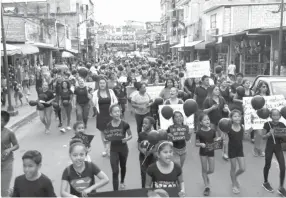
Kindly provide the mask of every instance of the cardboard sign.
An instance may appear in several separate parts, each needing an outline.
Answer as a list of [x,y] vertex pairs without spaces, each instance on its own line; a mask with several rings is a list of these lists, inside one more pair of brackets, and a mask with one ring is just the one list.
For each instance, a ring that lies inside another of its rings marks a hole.
[[125,138],[125,133],[123,133],[123,129],[121,128],[116,128],[112,129],[104,130],[105,139],[109,141],[117,140],[121,140]]
[[118,82],[122,83],[127,82],[127,77],[125,76],[121,76],[118,80]]
[[173,125],[173,119],[171,118],[168,120],[167,120],[162,116],[161,111],[164,106],[170,106],[174,111],[178,111],[182,113],[184,117],[184,124],[188,126],[190,127],[188,128],[194,128],[194,115],[187,117],[186,116],[183,109],[183,104],[177,104],[175,105],[160,105],[159,108],[159,113],[160,125],[161,129],[167,130],[169,126]]
[[276,128],[275,127],[274,132],[275,137],[286,137],[286,128]]
[[172,141],[185,140],[188,138],[187,136],[189,132],[187,128],[188,127],[175,126],[170,128],[170,133],[168,135],[171,137]]
[[187,73],[186,71],[187,77],[188,78],[200,78],[205,75],[210,76],[210,62],[208,61],[193,61],[195,62],[187,63],[186,62],[186,67]]
[[213,141],[215,142],[210,144],[208,143],[206,144],[206,148],[209,150],[218,150],[223,148],[223,140],[219,140],[217,141]]
[[[158,86],[148,85],[146,88],[146,93],[148,93],[150,95],[151,99],[155,99],[159,97],[160,92],[163,90],[164,86]],[[127,88],[127,96],[129,96],[130,97],[132,93],[136,92],[138,91],[134,88],[129,86]]]
[[85,82],[86,87],[89,88],[91,88],[94,92],[95,88],[95,84],[97,83],[93,82]]
[[[246,130],[251,128],[251,127],[255,130],[263,129],[263,127],[264,123],[271,120],[269,117],[266,121],[266,119],[263,119],[259,118],[255,110],[252,108],[251,101],[253,97],[243,97],[244,118],[244,122],[245,128]],[[272,96],[266,96],[264,97],[265,101],[265,106],[263,106],[269,109],[269,110],[276,109],[280,110],[282,107],[286,106],[286,101],[283,95],[276,95]],[[281,117],[280,121],[286,124],[286,120],[282,117]]]
[[86,147],[90,147],[91,141],[93,140],[94,136],[95,135],[88,135],[83,133],[79,133],[75,135],[72,139],[81,139]]

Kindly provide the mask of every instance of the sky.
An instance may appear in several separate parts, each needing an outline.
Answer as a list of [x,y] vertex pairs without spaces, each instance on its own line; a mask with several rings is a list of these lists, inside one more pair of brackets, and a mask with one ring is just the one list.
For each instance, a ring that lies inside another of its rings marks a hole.
[[160,0],[95,0],[95,7],[96,5],[95,11],[96,21],[104,24],[119,25],[123,25],[125,20],[131,20],[143,22],[150,21],[160,21]]

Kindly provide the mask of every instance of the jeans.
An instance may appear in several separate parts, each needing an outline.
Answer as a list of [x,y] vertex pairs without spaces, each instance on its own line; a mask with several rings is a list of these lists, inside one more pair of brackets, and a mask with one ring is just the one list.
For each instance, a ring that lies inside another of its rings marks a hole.
[[67,126],[70,126],[71,116],[72,106],[70,102],[68,106],[62,106],[62,111],[64,111],[67,119]]
[[1,197],[8,197],[9,193],[9,189],[12,176],[13,170],[13,159],[14,158],[10,157],[6,160],[1,162]]
[[117,165],[120,165],[121,173],[121,183],[124,183],[124,181],[126,173],[126,164],[128,156],[129,151],[127,145],[123,150],[119,151],[110,151],[110,162],[112,170],[113,186],[114,191],[118,191],[119,185],[119,166]]
[[268,182],[268,176],[271,165],[272,158],[274,153],[277,159],[279,165],[280,171],[280,186],[283,187],[285,176],[285,161],[281,145],[280,143],[276,143],[275,145],[267,145],[265,151],[265,164],[263,172],[264,174],[264,182]]
[[143,123],[143,119],[147,116],[150,116],[150,113],[148,113],[144,115],[136,114],[135,113],[135,117],[137,126],[137,130],[138,136],[139,134],[142,130]]
[[83,104],[78,104],[77,102],[76,107],[76,113],[77,121],[83,121],[86,127],[87,124],[90,107],[90,104],[89,103]]

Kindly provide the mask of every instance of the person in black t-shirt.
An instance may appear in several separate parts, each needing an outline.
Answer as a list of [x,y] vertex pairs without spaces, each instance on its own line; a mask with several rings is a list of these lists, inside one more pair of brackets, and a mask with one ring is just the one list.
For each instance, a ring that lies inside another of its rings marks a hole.
[[154,163],[155,162],[155,158],[152,151],[153,151],[154,145],[151,145],[148,141],[148,134],[152,129],[153,124],[154,126],[155,120],[154,118],[150,116],[147,116],[143,119],[142,132],[139,133],[137,142],[138,142],[139,158],[141,174],[141,182],[142,188],[145,188],[146,176],[146,171],[150,164]]
[[156,151],[157,149],[157,155],[158,161],[152,164],[151,164],[147,170],[146,179],[146,183],[145,187],[148,188],[154,188],[158,189],[163,188],[177,188],[180,196],[184,196],[185,194],[185,187],[183,179],[182,170],[182,168],[178,165],[172,161],[173,153],[173,146],[172,142],[166,141],[162,141],[160,142],[159,142]]
[[264,123],[264,127],[263,128],[265,133],[267,133],[262,137],[267,140],[265,151],[265,164],[263,174],[264,172],[264,180],[263,187],[269,192],[273,192],[273,189],[268,181],[268,176],[271,165],[273,155],[274,153],[276,157],[279,165],[280,173],[280,185],[278,191],[278,193],[282,195],[284,197],[286,197],[286,191],[284,187],[285,173],[285,161],[283,152],[281,144],[283,140],[279,137],[275,137],[274,133],[274,129],[278,128],[281,129],[286,129],[286,127],[284,123],[280,122],[279,121],[281,117],[281,113],[277,109],[273,109],[270,116],[272,120],[273,121]]
[[111,122],[107,124],[106,130],[104,132],[106,141],[110,141],[110,162],[112,170],[113,186],[114,191],[117,191],[119,187],[119,169],[118,164],[120,164],[121,174],[120,189],[125,189],[125,185],[124,183],[126,172],[126,164],[128,156],[128,152],[129,152],[127,143],[132,137],[129,124],[121,119],[121,109],[119,105],[115,104],[110,106],[109,111],[111,118],[112,116],[112,120]]
[[214,143],[214,139],[216,138],[216,131],[210,127],[210,120],[208,115],[206,114],[202,114],[198,119],[200,123],[200,128],[196,134],[196,146],[200,148],[199,153],[201,161],[202,167],[202,174],[205,186],[204,195],[205,196],[209,196],[210,192],[210,183],[208,175],[213,173],[214,171],[214,150],[210,150],[206,148],[207,144],[211,144]]
[[231,98],[234,98],[236,91],[237,87],[242,86],[243,78],[244,77],[242,73],[237,73],[236,76],[236,80],[231,86],[231,91],[230,95],[231,93]]
[[[73,94],[71,90],[70,89],[70,85],[69,81],[63,81],[61,84],[61,92],[59,94],[59,99],[60,107],[61,107],[63,111],[61,112],[65,112],[67,120],[67,125],[66,129],[69,130],[71,130],[70,124],[71,118],[72,106]],[[65,132],[65,128],[63,128],[62,127],[61,132]]]
[[42,157],[41,153],[35,150],[25,152],[22,158],[23,162],[24,175],[18,176],[15,180],[12,197],[56,197],[52,183],[50,179],[45,175],[40,172],[40,170],[42,163]]
[[[71,160],[72,164],[67,167],[64,171],[62,175],[61,188],[61,197],[94,197],[98,189],[106,185],[109,181],[109,180],[106,174],[97,167],[94,163],[85,161],[87,151],[85,145],[81,142],[75,142],[70,145],[69,150]],[[99,179],[95,183],[95,179],[94,175]]]
[[194,101],[195,99],[197,103],[200,110],[203,110],[203,103],[206,98],[208,94],[210,84],[209,83],[209,77],[205,75],[205,76],[202,77],[201,81],[201,85],[197,87],[196,87],[194,95]]

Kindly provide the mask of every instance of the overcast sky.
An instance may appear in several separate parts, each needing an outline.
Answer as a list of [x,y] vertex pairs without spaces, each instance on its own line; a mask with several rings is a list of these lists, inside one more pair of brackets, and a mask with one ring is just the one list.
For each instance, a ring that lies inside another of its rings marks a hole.
[[126,20],[143,21],[141,22],[150,21],[160,21],[160,0],[95,0],[96,11],[96,21],[100,22],[104,24],[120,25],[124,24],[125,19]]

